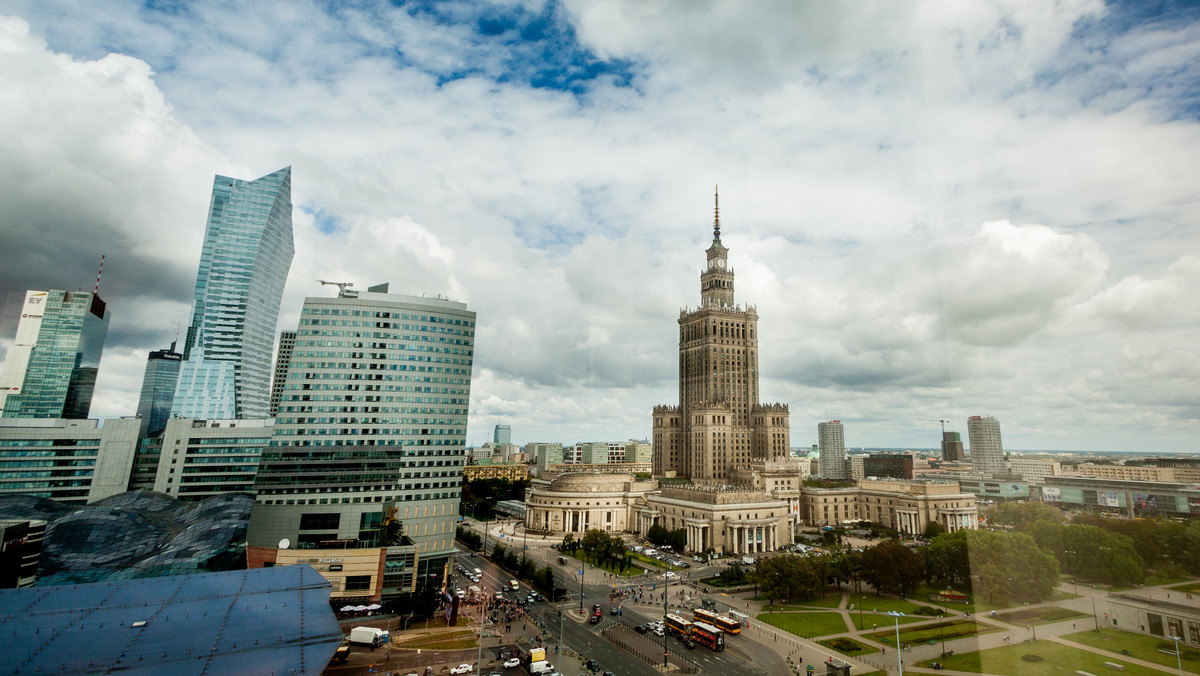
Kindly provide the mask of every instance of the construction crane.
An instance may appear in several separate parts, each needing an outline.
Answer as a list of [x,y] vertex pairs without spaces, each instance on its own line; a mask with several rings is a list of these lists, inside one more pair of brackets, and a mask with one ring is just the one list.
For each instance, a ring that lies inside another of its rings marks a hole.
[[353,285],[353,282],[337,282],[322,280],[317,280],[321,285],[336,286],[339,288],[339,297],[347,297],[347,293]]
[[941,430],[944,438],[945,430],[945,424],[952,421],[945,419],[921,419],[925,421],[939,422],[941,425]]

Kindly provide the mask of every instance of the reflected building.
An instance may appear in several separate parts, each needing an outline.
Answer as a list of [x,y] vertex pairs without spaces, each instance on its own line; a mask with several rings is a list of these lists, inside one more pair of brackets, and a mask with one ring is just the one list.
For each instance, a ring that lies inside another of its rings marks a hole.
[[55,290],[29,290],[26,294],[14,344],[8,350],[0,376],[0,404],[5,418],[53,418],[84,419],[88,416],[109,321],[106,305],[96,293]]
[[216,176],[194,295],[192,316],[183,347],[183,360],[172,409],[173,415],[201,419],[266,418],[269,412],[272,351],[280,303],[294,252],[292,225],[291,170],[290,166],[252,181]]

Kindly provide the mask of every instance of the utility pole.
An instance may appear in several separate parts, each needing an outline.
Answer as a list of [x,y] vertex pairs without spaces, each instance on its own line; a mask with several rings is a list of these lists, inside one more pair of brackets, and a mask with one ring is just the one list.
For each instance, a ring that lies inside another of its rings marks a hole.
[[584,571],[585,569],[584,564],[581,560],[579,570],[580,586],[580,590],[579,605],[581,616],[582,616],[584,611],[583,598],[583,593]]
[[[664,574],[664,611],[663,622],[664,626],[663,639],[664,663],[663,662],[664,669],[668,667],[668,657],[669,653],[667,645],[667,641],[669,632],[669,626],[666,622],[668,613],[669,587],[669,577]],[[668,572],[671,572],[672,566],[668,563]]]
[[561,655],[563,654],[563,613],[560,608],[558,612],[559,618],[559,646],[558,653],[559,657],[556,659],[562,659]]

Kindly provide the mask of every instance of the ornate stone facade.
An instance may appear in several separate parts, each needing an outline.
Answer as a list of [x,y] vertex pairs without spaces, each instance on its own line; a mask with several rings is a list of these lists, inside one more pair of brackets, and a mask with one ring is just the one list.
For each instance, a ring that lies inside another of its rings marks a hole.
[[656,406],[652,413],[654,474],[688,476],[696,483],[725,483],[731,468],[749,466],[754,460],[786,457],[789,447],[788,410],[786,404],[759,404],[758,372],[757,313],[754,307],[740,308],[734,302],[734,272],[728,264],[728,250],[720,240],[719,207],[714,212],[714,239],[706,253],[707,269],[701,272],[701,305],[693,310],[682,310],[678,320],[680,331],[679,356],[679,406]]

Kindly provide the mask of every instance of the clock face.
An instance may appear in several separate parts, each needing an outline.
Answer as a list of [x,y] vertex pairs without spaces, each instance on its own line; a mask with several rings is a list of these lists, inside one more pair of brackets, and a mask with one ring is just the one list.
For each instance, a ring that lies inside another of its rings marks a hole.
[[723,259],[719,259],[718,261],[717,259],[717,265],[720,269],[725,267],[725,262]]
[[711,269],[714,267],[714,260],[710,259],[708,262],[708,266],[710,270]]

